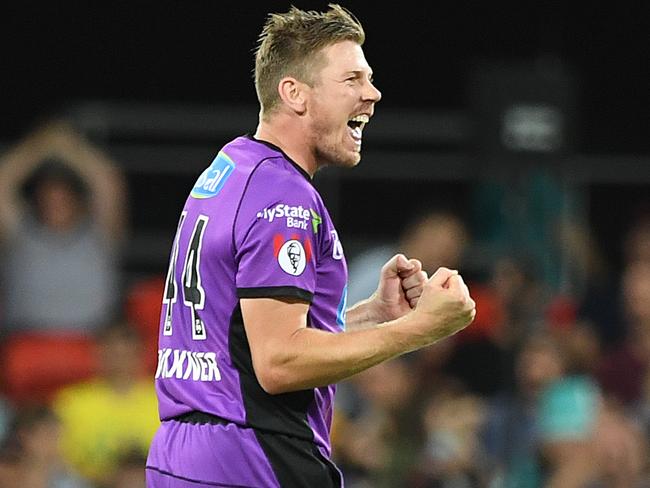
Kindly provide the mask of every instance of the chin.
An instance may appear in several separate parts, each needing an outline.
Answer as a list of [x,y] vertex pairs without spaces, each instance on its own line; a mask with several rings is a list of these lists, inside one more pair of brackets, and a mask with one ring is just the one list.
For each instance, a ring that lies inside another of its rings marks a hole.
[[326,163],[321,166],[330,166],[346,168],[351,168],[356,166],[361,161],[361,155],[360,151],[353,150],[339,146],[339,147],[333,150],[320,152],[321,160]]
[[359,164],[361,160],[361,155],[360,151],[347,151],[343,154],[341,154],[340,163],[339,165],[345,167],[353,167]]
[[361,159],[359,155],[355,158],[347,158],[343,159],[343,158],[339,159],[332,164],[333,166],[345,168],[352,168],[358,165]]

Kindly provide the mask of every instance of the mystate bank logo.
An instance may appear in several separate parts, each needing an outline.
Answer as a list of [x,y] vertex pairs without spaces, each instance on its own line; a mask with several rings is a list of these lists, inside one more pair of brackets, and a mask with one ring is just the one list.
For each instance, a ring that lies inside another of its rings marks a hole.
[[302,274],[306,268],[307,262],[311,259],[312,253],[311,241],[308,238],[302,241],[296,236],[292,236],[289,240],[277,233],[274,237],[274,254],[281,269],[285,272],[293,276],[298,276]]
[[280,219],[284,219],[286,227],[291,228],[306,230],[310,227],[309,225],[310,221],[313,234],[317,234],[320,226],[322,222],[322,218],[311,208],[306,208],[301,205],[293,206],[282,203],[278,203],[274,207],[266,208],[256,213],[257,219],[263,219],[270,223]]

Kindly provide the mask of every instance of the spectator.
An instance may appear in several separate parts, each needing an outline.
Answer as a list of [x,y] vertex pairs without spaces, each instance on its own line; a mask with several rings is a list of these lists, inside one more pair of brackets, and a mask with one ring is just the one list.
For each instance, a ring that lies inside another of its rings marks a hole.
[[500,392],[487,402],[486,421],[482,427],[482,444],[486,457],[486,475],[496,486],[525,488],[537,486],[541,479],[540,467],[538,461],[537,425],[539,401],[542,393],[549,384],[562,376],[564,369],[564,361],[562,350],[552,337],[541,332],[527,338],[515,356],[515,380],[514,389],[510,389],[508,385],[502,385]]
[[632,216],[630,227],[624,233],[620,248],[622,261],[622,266],[612,267],[614,260],[610,263],[605,260],[603,255],[594,243],[585,247],[584,256],[593,256],[584,295],[578,297],[578,317],[587,324],[591,326],[597,334],[603,349],[608,353],[620,348],[628,334],[632,332],[630,328],[627,299],[625,295],[623,279],[625,273],[620,273],[620,269],[624,270],[627,266],[637,262],[650,262],[650,213],[643,207],[638,214]]
[[114,163],[80,136],[66,122],[56,121],[44,125],[28,135],[0,159],[0,242],[4,248],[0,270],[2,323],[9,332],[30,330],[45,331],[61,330],[88,331],[97,327],[115,311],[118,303],[118,246],[125,232],[125,184]]
[[107,483],[115,474],[120,458],[128,452],[138,452],[145,456],[158,425],[157,404],[153,383],[142,373],[146,371],[142,355],[141,341],[134,328],[124,322],[115,322],[102,329],[98,336],[101,374],[95,379],[63,388],[57,395],[52,405],[63,421],[62,440],[63,454],[70,464],[86,477],[98,484]]
[[106,488],[141,488],[145,486],[145,473],[146,457],[139,450],[135,449],[127,452],[120,457],[118,461],[116,470],[115,470],[110,482]]
[[598,367],[597,377],[606,395],[615,398],[628,409],[636,410],[642,407],[643,402],[648,400],[649,395],[644,392],[650,373],[650,262],[636,261],[628,264],[623,273],[621,293],[623,297],[625,314],[628,322],[628,333],[624,341],[616,347],[608,351],[603,357]]
[[578,188],[567,185],[559,172],[547,165],[532,165],[521,159],[516,168],[505,177],[496,173],[490,177],[477,180],[471,200],[471,225],[476,247],[481,249],[480,255],[487,269],[494,260],[526,250],[526,258],[536,270],[536,277],[548,294],[581,292],[585,272],[581,267],[589,257],[580,255],[579,249],[570,247],[577,242],[571,237],[575,229],[581,233],[585,203],[584,195]]
[[421,440],[418,409],[416,404],[417,382],[411,371],[410,359],[402,357],[378,365],[357,375],[344,383],[335,417],[335,423],[332,435],[334,454],[346,478],[346,485],[353,488],[370,487],[376,488],[400,486],[411,468]]
[[543,284],[540,280],[540,274],[533,261],[521,255],[515,254],[498,258],[493,264],[488,284],[503,309],[504,316],[499,341],[505,348],[516,349],[524,342],[526,337],[537,332],[541,329],[546,303],[548,302],[549,296]]
[[592,446],[601,404],[600,392],[593,380],[587,375],[572,374],[556,379],[545,389],[540,398],[538,427],[539,443],[543,469],[543,487],[548,488],[583,488],[597,476],[597,469],[592,460]]
[[594,436],[592,456],[598,469],[595,479],[589,484],[588,488],[650,488],[650,462],[647,438],[637,424],[630,419],[617,403],[604,402],[602,411],[599,417]]
[[423,425],[426,438],[424,448],[417,457],[418,464],[409,476],[408,486],[415,488],[437,487],[442,488],[470,488],[484,485],[479,436],[480,429],[485,413],[484,403],[480,396],[462,390],[448,389],[431,398],[424,411]]
[[90,488],[90,484],[75,474],[65,463],[61,455],[59,446],[61,431],[61,422],[48,406],[36,405],[18,410],[8,436],[0,451],[0,486],[5,487],[36,488]]
[[577,318],[594,330],[601,345],[606,348],[616,346],[624,339],[627,332],[624,317],[624,304],[620,293],[621,287],[620,267],[614,265],[614,261],[611,256],[606,256],[596,243],[593,236],[583,239],[584,246],[574,246],[578,252],[574,253],[575,256],[584,255],[583,259],[586,263],[585,284],[583,293],[572,296],[575,302]]
[[464,330],[453,337],[454,347],[445,366],[445,372],[461,381],[471,392],[483,396],[493,396],[505,385],[511,387],[514,381],[513,374],[515,354],[529,336],[536,334],[542,328],[543,305],[546,299],[543,287],[531,262],[520,256],[513,255],[499,258],[491,266],[488,277],[484,283],[472,284],[472,288],[476,289],[477,317],[475,330]]

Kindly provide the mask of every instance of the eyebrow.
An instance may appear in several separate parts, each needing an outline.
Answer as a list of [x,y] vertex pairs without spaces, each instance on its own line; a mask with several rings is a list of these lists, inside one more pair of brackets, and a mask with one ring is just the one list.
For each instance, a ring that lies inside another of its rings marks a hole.
[[359,77],[363,77],[366,72],[368,76],[371,80],[373,77],[373,71],[371,70],[365,71],[367,70],[361,69],[358,69],[354,70],[350,70],[343,73],[343,76],[346,77],[350,75],[358,76]]

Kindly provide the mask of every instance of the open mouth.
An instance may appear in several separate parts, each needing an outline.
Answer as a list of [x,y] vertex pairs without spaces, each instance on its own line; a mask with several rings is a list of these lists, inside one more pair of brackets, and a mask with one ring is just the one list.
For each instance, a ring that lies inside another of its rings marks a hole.
[[362,136],[362,131],[365,126],[369,121],[369,116],[367,115],[363,114],[352,117],[347,124],[351,131],[351,134],[354,140],[358,143],[360,143]]

